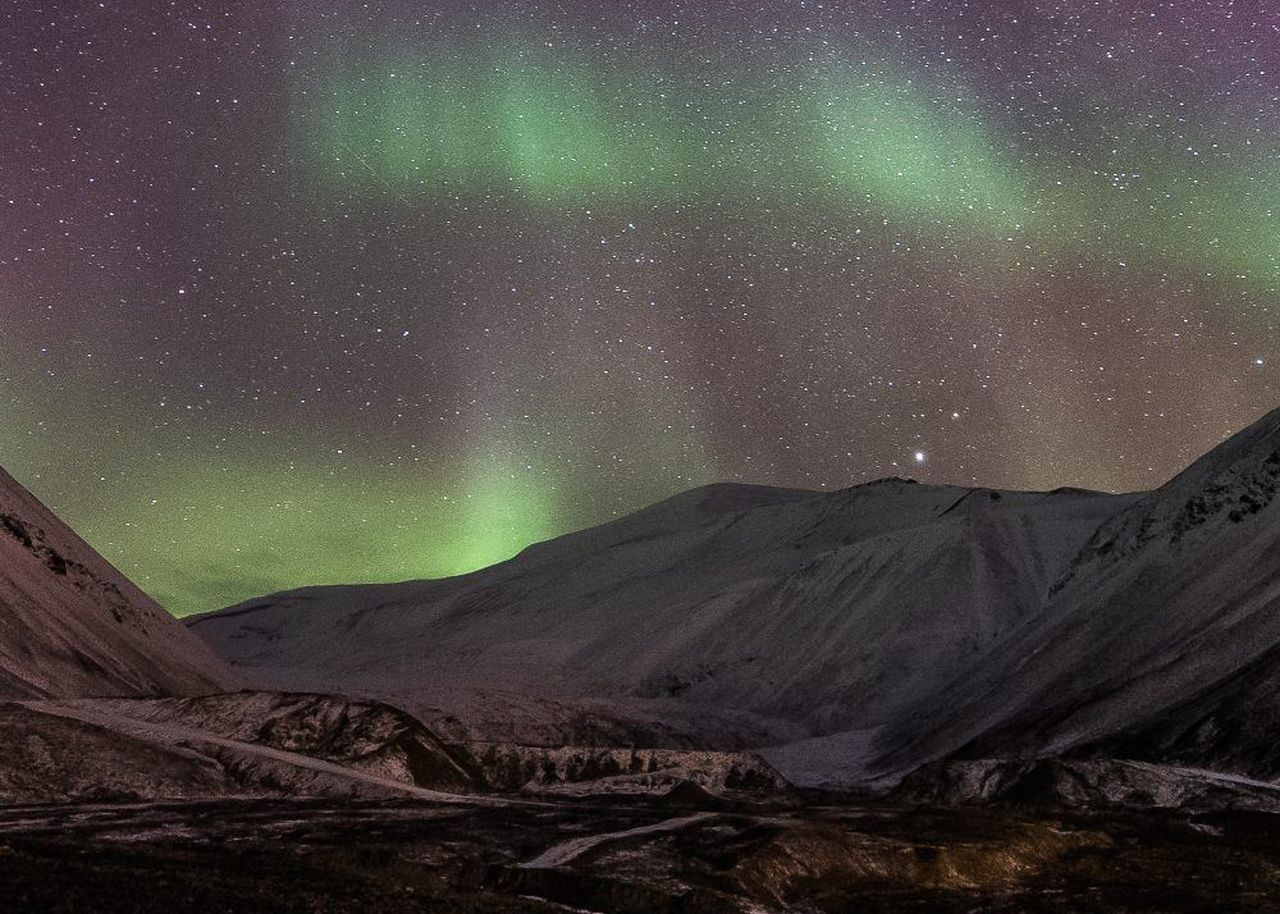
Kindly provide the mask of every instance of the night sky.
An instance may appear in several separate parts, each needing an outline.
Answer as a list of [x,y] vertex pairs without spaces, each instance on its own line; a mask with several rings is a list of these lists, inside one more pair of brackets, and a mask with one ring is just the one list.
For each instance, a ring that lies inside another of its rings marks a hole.
[[1280,267],[1280,2],[934,2],[898,0],[631,0],[110,2],[22,0],[0,11],[0,462],[168,608],[182,615],[300,583],[401,579],[463,572],[504,558],[530,542],[608,519],[677,491],[717,479],[835,489],[886,475],[1005,487],[1149,488],[1276,403]]

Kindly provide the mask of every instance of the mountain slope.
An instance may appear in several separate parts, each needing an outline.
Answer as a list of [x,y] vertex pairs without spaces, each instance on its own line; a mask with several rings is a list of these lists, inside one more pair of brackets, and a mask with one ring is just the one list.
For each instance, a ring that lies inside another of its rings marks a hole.
[[336,691],[395,700],[427,717],[434,706],[476,725],[484,738],[582,741],[594,726],[602,739],[739,748],[849,731],[871,732],[896,720],[906,706],[956,674],[1041,606],[1044,594],[1102,520],[1136,499],[1070,490],[1048,493],[1007,493],[888,480],[829,494],[725,484],[694,490],[602,527],[534,546],[509,562],[462,578],[397,585],[306,589],[264,598],[190,621],[193,629],[258,685]]
[[7,474],[0,470],[0,698],[123,696],[205,693],[225,687],[233,678],[224,664],[199,640],[125,578]]
[[1052,588],[1044,609],[992,646],[967,674],[939,689],[933,701],[919,703],[877,737],[878,769],[887,774],[905,771],[929,759],[959,753],[965,756],[997,755],[1108,754],[1211,765],[1246,774],[1271,777],[1280,774],[1280,752],[1275,749],[1275,727],[1280,718],[1280,566],[1280,411],[1275,411],[1223,443],[1173,479],[1102,524]]
[[196,620],[193,628],[239,669],[271,686],[350,691],[398,700],[424,714],[455,715],[493,738],[584,739],[757,748],[794,781],[887,784],[934,760],[1057,756],[1126,757],[1268,778],[1280,776],[1280,548],[1280,410],[1227,440],[1157,490],[1121,497],[1084,492],[1010,493],[885,481],[830,494],[720,485],[686,493],[614,523],[533,547],[510,562],[466,577],[385,587],[316,588],[264,598]]

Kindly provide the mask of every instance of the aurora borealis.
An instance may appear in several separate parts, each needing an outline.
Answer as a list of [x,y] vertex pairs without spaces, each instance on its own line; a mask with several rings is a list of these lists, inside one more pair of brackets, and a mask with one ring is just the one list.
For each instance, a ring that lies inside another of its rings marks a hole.
[[719,479],[836,488],[887,475],[990,486],[1149,488],[1277,402],[1274,375],[1280,256],[1280,4],[1264,2],[715,2],[225,2],[185,3],[9,4],[0,16],[0,462],[175,613],[202,611],[285,586],[454,574],[503,559],[530,542],[608,519],[693,485]]

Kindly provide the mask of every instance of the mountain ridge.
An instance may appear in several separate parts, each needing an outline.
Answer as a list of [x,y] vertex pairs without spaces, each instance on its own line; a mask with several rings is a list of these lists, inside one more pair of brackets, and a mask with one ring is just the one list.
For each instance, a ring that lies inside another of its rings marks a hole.
[[[501,565],[458,578],[387,585],[306,588],[258,599],[186,621],[244,674],[264,687],[337,690],[395,701],[426,714],[437,708],[475,722],[485,738],[528,738],[517,716],[537,717],[554,704],[559,722],[536,721],[539,738],[555,741],[557,728],[580,733],[581,717],[616,718],[603,731],[624,730],[637,739],[704,741],[710,749],[785,742],[887,724],[906,696],[903,682],[917,688],[940,668],[960,670],[968,657],[1035,607],[1064,555],[1083,543],[1099,522],[1133,497],[1066,489],[1053,492],[1003,492],[890,479],[830,492],[716,485],[691,490],[598,528],[539,544]],[[917,612],[917,607],[947,599],[958,580],[967,594],[951,616]],[[842,674],[850,643],[868,639],[851,673]],[[808,632],[789,631],[778,620],[805,615]]]

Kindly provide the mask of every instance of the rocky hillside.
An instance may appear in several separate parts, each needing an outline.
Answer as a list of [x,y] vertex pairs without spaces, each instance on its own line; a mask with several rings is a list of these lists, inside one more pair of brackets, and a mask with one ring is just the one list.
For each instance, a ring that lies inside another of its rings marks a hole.
[[0,470],[0,698],[156,695],[191,695],[223,689],[235,679],[228,669],[204,644],[116,570],[11,477]]

